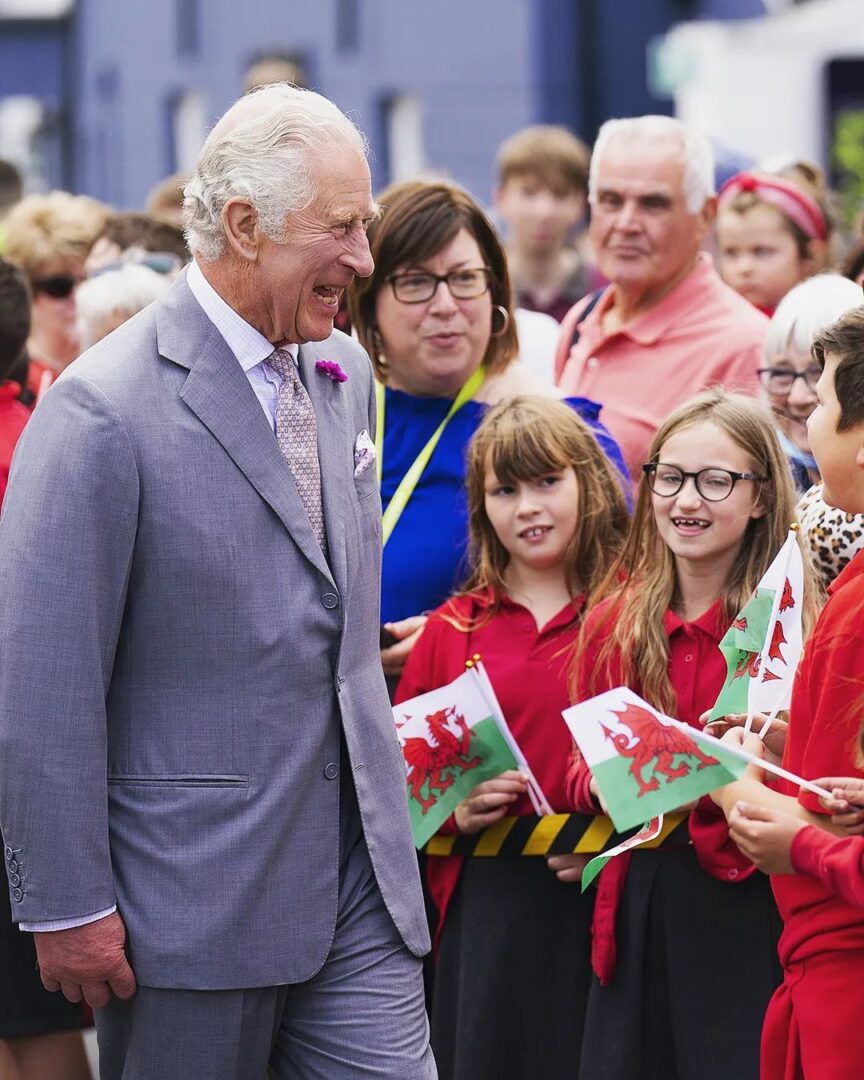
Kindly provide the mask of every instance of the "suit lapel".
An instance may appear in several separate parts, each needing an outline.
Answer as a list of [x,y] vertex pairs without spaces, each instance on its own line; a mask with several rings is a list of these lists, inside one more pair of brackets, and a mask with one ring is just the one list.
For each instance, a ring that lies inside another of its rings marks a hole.
[[351,430],[347,422],[343,387],[315,369],[315,363],[320,357],[315,346],[311,344],[299,348],[299,366],[301,378],[309,394],[316,416],[318,432],[318,452],[321,476],[322,500],[330,561],[336,585],[342,595],[346,595],[347,573],[347,562],[344,500],[346,479],[346,462],[353,462],[353,446],[350,440]]
[[161,354],[190,370],[179,396],[222,446],[246,478],[274,511],[308,560],[330,581],[334,580],[311,526],[287,463],[281,453],[272,430],[245,373],[222,337],[200,308],[183,280],[172,291],[171,303],[164,304],[158,322],[159,348]]

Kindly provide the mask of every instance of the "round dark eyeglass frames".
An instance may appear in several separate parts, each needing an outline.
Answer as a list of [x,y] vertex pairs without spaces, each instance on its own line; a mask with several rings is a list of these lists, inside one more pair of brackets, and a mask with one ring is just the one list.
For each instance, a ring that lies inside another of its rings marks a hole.
[[688,478],[692,478],[699,496],[709,502],[719,502],[729,497],[738,481],[747,480],[759,482],[768,479],[757,474],[748,472],[735,472],[719,468],[708,468],[695,472],[686,472],[675,466],[658,463],[647,463],[642,466],[648,485],[652,492],[661,497],[672,497],[680,492]]
[[791,391],[797,379],[803,379],[805,384],[811,391],[815,391],[817,383],[822,373],[821,368],[816,364],[808,366],[802,373],[791,368],[779,367],[773,367],[758,369],[757,374],[764,389],[775,396],[787,396]]
[[441,282],[445,282],[454,299],[475,299],[488,291],[490,270],[486,267],[457,269],[444,275],[437,275],[427,272],[408,272],[389,276],[385,279],[391,286],[396,301],[408,304],[428,302],[435,294]]

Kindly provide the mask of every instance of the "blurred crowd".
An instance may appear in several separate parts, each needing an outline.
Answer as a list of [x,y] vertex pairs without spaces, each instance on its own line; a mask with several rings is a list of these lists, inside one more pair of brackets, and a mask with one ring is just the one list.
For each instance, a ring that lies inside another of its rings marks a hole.
[[[549,659],[572,644],[585,597],[649,566],[650,556],[624,546],[629,510],[656,547],[667,536],[647,508],[660,483],[657,464],[683,432],[700,429],[722,459],[719,472],[746,480],[762,446],[781,450],[778,505],[796,515],[821,588],[830,584],[864,545],[864,519],[827,503],[807,430],[821,372],[810,345],[829,325],[861,305],[864,258],[862,222],[840,222],[823,170],[806,161],[767,161],[718,183],[706,136],[666,117],[641,117],[605,123],[592,151],[564,127],[537,125],[512,134],[498,149],[495,192],[469,192],[439,177],[404,180],[375,195],[383,210],[368,232],[375,269],[343,298],[336,325],[357,337],[371,358],[378,382],[379,463],[384,519],[381,661],[396,700],[433,688],[459,671],[441,659],[452,646],[437,614],[455,592],[463,598],[447,618],[481,627],[493,681],[512,668],[519,679],[508,688],[510,713],[527,716],[529,679],[552,715],[572,699],[572,681]],[[428,903],[438,945],[428,978],[434,1046],[442,1077],[572,1076],[582,1053],[582,1078],[642,1076],[632,1063],[643,1050],[622,1037],[619,1064],[595,1072],[590,1062],[610,1060],[615,1027],[632,1029],[644,1006],[634,942],[671,933],[659,906],[685,894],[693,925],[662,957],[679,965],[681,994],[705,997],[699,966],[686,956],[704,928],[693,912],[718,912],[727,901],[709,887],[732,867],[742,880],[737,958],[764,949],[749,986],[728,979],[716,994],[739,994],[743,1008],[717,1038],[731,1045],[708,1076],[754,1076],[761,1013],[779,978],[773,955],[777,921],[769,890],[756,887],[745,868],[694,842],[701,860],[662,883],[655,879],[657,854],[641,877],[639,910],[619,879],[611,910],[620,909],[617,988],[609,995],[611,938],[588,900],[574,901],[578,859],[540,860],[516,882],[499,860],[425,860]],[[139,211],[116,210],[88,196],[60,191],[25,195],[13,165],[0,165],[0,501],[18,437],[51,385],[76,358],[163,295],[189,260],[182,222],[185,176],[167,177]],[[0,889],[0,1078],[74,1080],[89,1076],[78,1033],[92,1021],[85,1010],[41,989],[29,936],[16,930]],[[557,567],[577,566],[576,577],[536,600],[545,616],[523,626],[525,608],[501,598],[517,586],[502,570],[518,544],[489,503],[532,481],[531,470],[556,474],[576,457],[598,518],[579,541],[575,524],[565,536],[580,552],[556,552]],[[558,812],[588,811],[562,766],[570,750],[562,729],[539,740],[532,763]],[[666,598],[655,613],[670,639],[661,663],[703,646],[674,643],[700,637],[716,646],[717,627],[699,621],[732,588],[724,578],[672,626]],[[554,942],[583,956],[581,974],[547,975],[559,1007],[592,1022],[550,1020],[535,960]],[[484,810],[483,791],[453,828],[472,833],[508,814],[531,813],[523,789],[515,779]],[[689,1037],[695,1012],[680,1002],[655,1023],[702,1062],[712,1049]],[[492,491],[476,439],[503,446]],[[691,721],[712,704],[706,689],[690,688]],[[512,907],[512,924],[490,927],[497,903]],[[694,505],[691,530],[704,527]]]

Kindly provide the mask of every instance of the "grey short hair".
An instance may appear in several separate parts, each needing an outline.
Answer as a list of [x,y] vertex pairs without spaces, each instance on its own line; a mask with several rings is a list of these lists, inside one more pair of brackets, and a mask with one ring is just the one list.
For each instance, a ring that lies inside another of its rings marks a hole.
[[82,283],[76,293],[75,301],[79,332],[83,349],[93,345],[116,325],[118,317],[130,318],[154,301],[170,286],[170,280],[166,275],[160,274],[145,266],[129,263],[114,269],[109,269]]
[[715,176],[714,153],[710,140],[702,131],[671,117],[659,115],[647,115],[639,117],[608,120],[601,126],[592,153],[589,178],[589,201],[593,203],[595,199],[599,166],[605,151],[611,141],[618,139],[657,141],[677,140],[680,144],[684,167],[682,187],[689,213],[698,213],[708,199],[715,194]]
[[210,262],[224,254],[224,232],[221,217],[223,208],[232,197],[246,197],[255,208],[263,233],[275,243],[285,242],[286,215],[306,208],[317,195],[312,153],[343,143],[366,157],[368,142],[353,122],[330,101],[316,93],[281,82],[264,86],[239,99],[219,120],[209,134],[200,153],[193,176],[185,186],[183,216],[186,239],[191,252]]
[[766,364],[790,351],[808,355],[814,338],[847,312],[862,305],[861,287],[837,273],[823,273],[801,282],[788,292],[776,309],[768,327],[764,341],[763,354]]

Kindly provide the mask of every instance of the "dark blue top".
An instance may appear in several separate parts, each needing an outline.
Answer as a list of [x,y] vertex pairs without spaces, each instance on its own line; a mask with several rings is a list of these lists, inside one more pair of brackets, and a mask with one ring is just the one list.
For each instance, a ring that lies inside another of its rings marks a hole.
[[[471,400],[450,420],[383,552],[382,621],[389,622],[434,609],[462,584],[468,573],[466,553],[468,535],[465,466],[466,449],[488,406]],[[419,397],[386,388],[385,395],[385,430],[383,460],[382,500],[385,510],[405,473],[448,412],[453,400]],[[630,482],[619,447],[599,420],[601,406],[585,398],[573,397],[564,399],[592,429],[605,453],[621,473],[626,496],[630,504]]]

